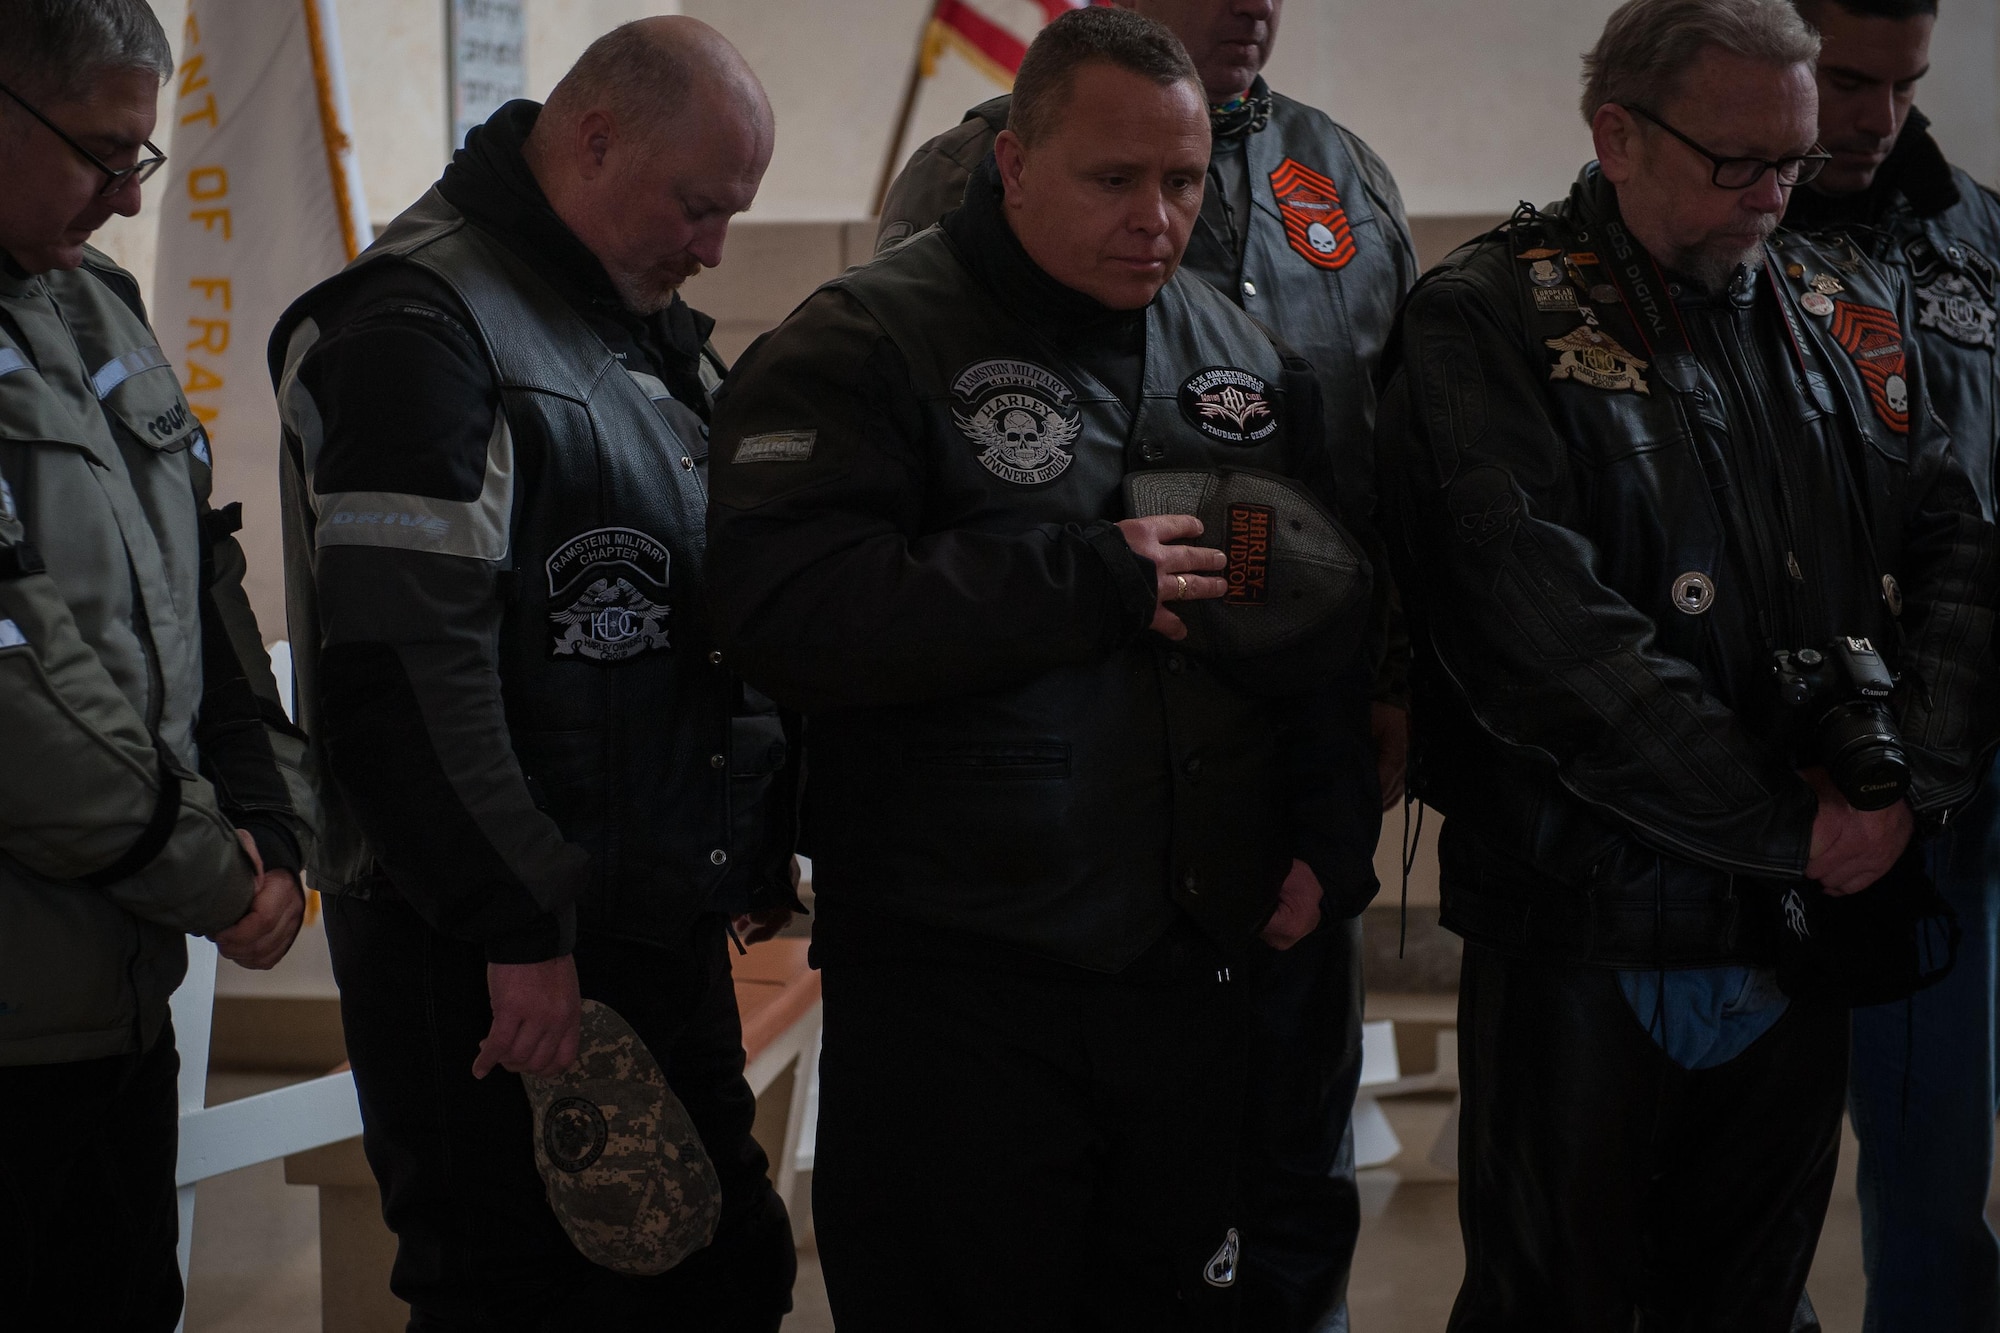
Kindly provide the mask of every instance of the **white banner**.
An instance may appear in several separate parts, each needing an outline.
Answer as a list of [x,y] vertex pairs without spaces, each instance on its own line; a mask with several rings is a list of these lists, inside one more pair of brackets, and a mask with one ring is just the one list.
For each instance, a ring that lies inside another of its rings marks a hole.
[[190,405],[212,436],[216,505],[243,500],[251,598],[267,640],[284,637],[277,456],[280,428],[266,358],[266,341],[283,310],[308,288],[341,268],[370,238],[368,216],[354,157],[333,0],[190,0],[169,111],[174,123],[168,186],[161,196],[157,269],[151,311],[162,347],[177,367]]

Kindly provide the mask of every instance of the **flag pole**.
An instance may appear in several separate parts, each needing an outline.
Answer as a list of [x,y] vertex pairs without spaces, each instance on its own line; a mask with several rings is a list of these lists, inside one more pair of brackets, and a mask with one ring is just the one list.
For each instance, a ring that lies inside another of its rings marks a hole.
[[872,215],[879,218],[900,157],[900,149],[906,135],[924,74],[925,53],[931,39],[931,28],[936,16],[935,3],[920,30],[919,40],[902,97],[893,133],[888,144],[873,201]]

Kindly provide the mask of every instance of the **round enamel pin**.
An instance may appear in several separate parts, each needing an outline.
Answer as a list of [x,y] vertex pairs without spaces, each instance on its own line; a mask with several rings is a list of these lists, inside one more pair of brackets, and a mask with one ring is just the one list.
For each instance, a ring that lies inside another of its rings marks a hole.
[[1825,317],[1831,315],[1835,306],[1830,297],[1821,292],[1810,292],[1801,298],[1800,305],[1808,314],[1818,317]]

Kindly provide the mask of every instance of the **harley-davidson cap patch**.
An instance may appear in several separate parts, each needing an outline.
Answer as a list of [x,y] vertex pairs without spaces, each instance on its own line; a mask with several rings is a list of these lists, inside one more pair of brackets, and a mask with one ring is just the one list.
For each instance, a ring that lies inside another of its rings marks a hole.
[[1878,417],[1896,434],[1907,434],[1909,427],[1909,388],[1906,376],[1906,361],[1899,320],[1888,310],[1847,301],[1835,301],[1829,329],[1837,343],[1847,352],[1863,379]]
[[1231,503],[1227,510],[1227,558],[1225,603],[1233,605],[1264,605],[1268,599],[1268,578],[1275,509],[1267,504]]
[[671,559],[667,549],[647,534],[623,527],[608,527],[582,533],[563,544],[547,559],[552,657],[576,657],[596,663],[619,663],[649,651],[670,649],[668,588]]
[[1359,250],[1336,186],[1330,178],[1287,157],[1270,175],[1269,179],[1290,247],[1314,266],[1328,270],[1343,269]]
[[1254,445],[1270,437],[1280,424],[1265,380],[1251,372],[1231,367],[1207,367],[1196,372],[1179,388],[1178,399],[1183,416],[1202,433],[1220,442],[1236,445]]

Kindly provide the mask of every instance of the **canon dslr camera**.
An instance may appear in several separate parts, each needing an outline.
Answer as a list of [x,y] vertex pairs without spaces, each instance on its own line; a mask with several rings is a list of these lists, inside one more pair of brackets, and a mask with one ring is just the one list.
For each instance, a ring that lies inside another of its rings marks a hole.
[[1909,764],[1888,705],[1895,679],[1868,639],[1838,636],[1823,650],[1777,651],[1774,664],[1780,704],[1788,720],[1798,761],[1804,766],[1821,765],[1854,809],[1883,810],[1905,797],[1910,783]]

